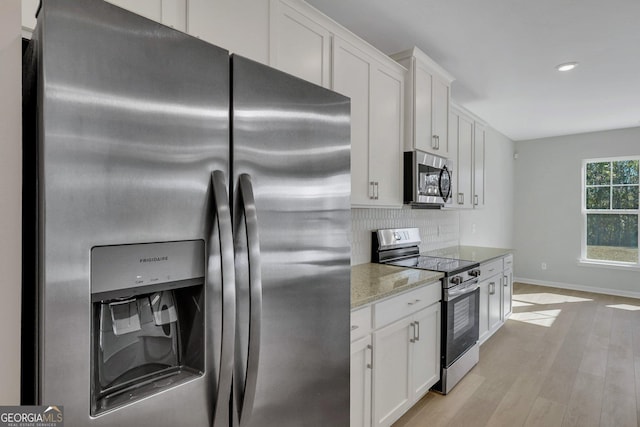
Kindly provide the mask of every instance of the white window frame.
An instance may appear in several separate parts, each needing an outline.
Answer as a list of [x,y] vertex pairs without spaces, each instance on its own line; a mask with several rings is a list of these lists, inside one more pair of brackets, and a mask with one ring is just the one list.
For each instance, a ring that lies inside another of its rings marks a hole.
[[588,264],[614,267],[618,267],[626,269],[640,269],[640,248],[638,259],[634,262],[626,262],[609,260],[591,259],[587,259],[587,214],[629,214],[639,216],[638,236],[639,246],[640,246],[640,205],[638,209],[594,209],[586,210],[586,171],[588,163],[625,161],[632,160],[640,161],[640,156],[622,156],[620,157],[611,157],[601,158],[583,159],[581,173],[581,215],[582,219],[581,238],[581,256],[579,262],[583,264]]

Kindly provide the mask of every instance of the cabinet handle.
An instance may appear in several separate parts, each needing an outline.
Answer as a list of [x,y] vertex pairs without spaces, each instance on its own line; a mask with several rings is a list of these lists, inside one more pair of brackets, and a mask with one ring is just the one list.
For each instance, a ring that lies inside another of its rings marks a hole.
[[379,182],[376,181],[375,184],[375,199],[378,200],[379,198]]
[[411,329],[412,327],[412,332],[411,337],[409,341],[411,342],[409,343],[414,343],[416,340],[416,329],[415,322],[411,322],[410,325]]
[[478,195],[474,195],[474,204],[476,207],[479,203],[479,199]]
[[373,369],[373,354],[372,347],[371,345],[367,345],[367,350],[369,350],[369,363],[365,364],[368,369]]
[[420,299],[414,299],[416,300],[407,303],[409,306],[410,304],[410,306],[415,304],[421,301]]
[[489,285],[489,293],[490,295],[494,295],[495,293],[495,282],[490,282]]
[[419,321],[415,321],[414,331],[418,330],[417,331],[415,338],[415,341],[419,341],[420,339],[420,326]]
[[504,277],[503,275],[504,281],[503,287],[504,285],[504,287],[508,287],[508,281],[509,283],[508,277],[506,274]]
[[370,184],[370,199],[375,199],[375,183],[374,181],[370,181],[369,186]]
[[351,331],[358,329],[359,327],[358,325],[355,325],[351,326]]
[[432,147],[434,150],[438,150],[439,148],[439,136],[437,135],[433,135],[432,138]]
[[458,193],[457,199],[458,204],[464,204],[464,193]]

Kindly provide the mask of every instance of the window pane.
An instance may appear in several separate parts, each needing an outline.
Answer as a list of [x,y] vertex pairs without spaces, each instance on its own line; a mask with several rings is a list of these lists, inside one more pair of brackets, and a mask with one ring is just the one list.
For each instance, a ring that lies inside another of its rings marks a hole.
[[586,209],[610,209],[610,194],[609,192],[611,187],[590,187],[586,189]]
[[637,160],[630,160],[628,161],[619,161],[613,162],[613,184],[639,184],[639,164]]
[[622,186],[618,187],[612,187],[612,199],[613,209],[638,209],[638,198],[639,200],[638,186]]
[[606,185],[610,184],[610,162],[596,162],[592,163],[587,163],[586,172],[586,185]]
[[638,215],[624,214],[587,214],[587,259],[608,260],[626,262],[638,262]]

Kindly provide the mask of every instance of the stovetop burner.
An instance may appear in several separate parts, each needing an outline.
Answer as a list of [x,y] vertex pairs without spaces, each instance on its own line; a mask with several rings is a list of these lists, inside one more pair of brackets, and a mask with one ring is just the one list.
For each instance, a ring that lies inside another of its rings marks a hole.
[[404,228],[400,229],[383,229],[372,232],[372,262],[380,263],[397,266],[429,270],[444,273],[445,277],[450,277],[478,267],[480,263],[472,261],[424,255],[420,254],[419,246],[421,242],[418,228]]
[[448,277],[479,266],[478,262],[447,258],[419,255],[406,258],[393,260],[384,263],[390,265],[414,268],[435,271],[443,273]]

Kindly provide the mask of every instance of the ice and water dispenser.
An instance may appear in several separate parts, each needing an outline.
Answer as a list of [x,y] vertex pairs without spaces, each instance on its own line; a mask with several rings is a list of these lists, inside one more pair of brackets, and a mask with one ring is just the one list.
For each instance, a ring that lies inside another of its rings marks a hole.
[[204,241],[188,241],[94,247],[91,252],[92,334],[91,415],[96,415],[154,394],[204,374],[204,321],[204,282],[205,268]]

